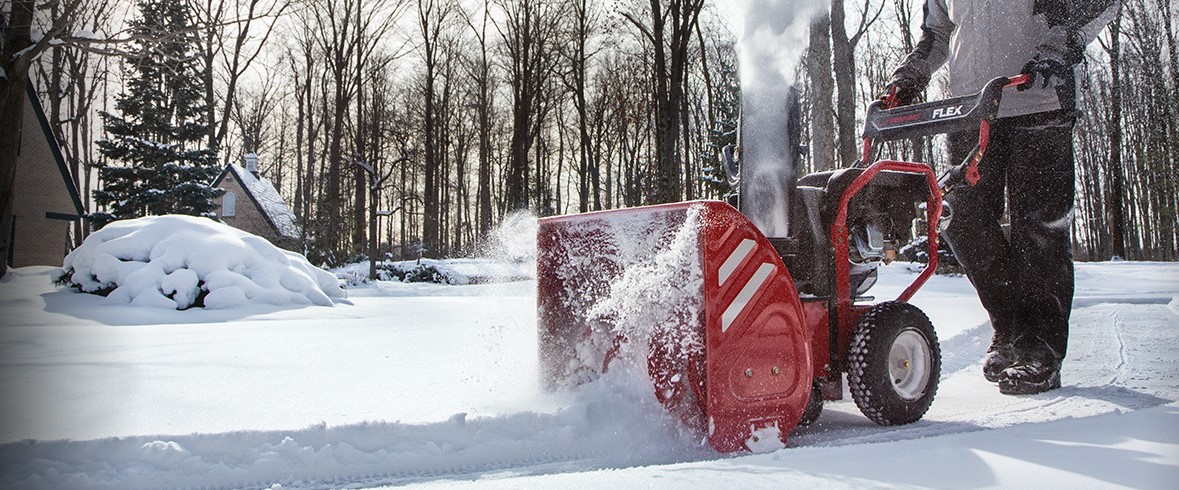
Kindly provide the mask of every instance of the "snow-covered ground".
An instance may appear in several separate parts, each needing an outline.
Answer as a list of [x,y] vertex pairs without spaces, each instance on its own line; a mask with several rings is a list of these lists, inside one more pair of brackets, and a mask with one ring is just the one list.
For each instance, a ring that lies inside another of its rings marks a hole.
[[[1175,488],[1179,475],[1179,264],[1123,263],[1078,264],[1076,301],[1063,389],[1035,396],[1007,397],[981,378],[980,365],[991,330],[966,278],[936,276],[914,299],[937,326],[944,355],[943,376],[936,400],[923,421],[902,427],[878,427],[862,416],[850,400],[828,403],[818,424],[793,432],[788,448],[764,454],[719,455],[680,431],[663,413],[644,382],[621,372],[574,393],[545,393],[537,387],[534,282],[458,286],[382,283],[349,291],[348,305],[287,307],[259,304],[219,310],[142,308],[51,286],[51,268],[18,268],[0,282],[0,488],[271,487],[377,487],[386,485],[510,487],[514,488],[637,487],[1103,487]],[[873,294],[884,299],[899,292],[914,276],[903,263],[886,267]]]

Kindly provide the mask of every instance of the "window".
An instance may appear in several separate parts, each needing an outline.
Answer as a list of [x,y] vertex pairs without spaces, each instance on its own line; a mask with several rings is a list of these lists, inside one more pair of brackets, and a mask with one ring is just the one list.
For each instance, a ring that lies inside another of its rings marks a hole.
[[222,202],[222,208],[221,217],[234,217],[236,213],[236,195],[232,192],[226,192],[223,197]]

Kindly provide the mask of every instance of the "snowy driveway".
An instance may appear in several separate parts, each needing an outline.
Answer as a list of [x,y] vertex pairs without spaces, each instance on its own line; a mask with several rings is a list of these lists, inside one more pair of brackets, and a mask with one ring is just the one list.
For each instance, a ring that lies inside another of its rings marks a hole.
[[[794,432],[788,448],[768,454],[720,456],[686,438],[662,413],[640,378],[621,375],[572,394],[546,394],[537,390],[532,282],[476,286],[383,285],[353,292],[350,305],[278,311],[271,307],[181,312],[105,305],[100,298],[52,289],[47,269],[25,268],[0,283],[0,414],[0,487],[136,487],[140,486],[319,487],[398,485],[523,487],[692,486],[891,486],[976,487],[1011,486],[1170,486],[1179,476],[1179,264],[1105,263],[1078,265],[1078,291],[1063,389],[1030,397],[1003,397],[978,372],[991,331],[966,279],[938,276],[913,300],[929,314],[941,337],[945,361],[939,394],[925,420],[905,427],[877,427],[861,415],[850,400],[828,404],[817,425]],[[885,268],[877,298],[893,295],[912,277],[902,264]]]

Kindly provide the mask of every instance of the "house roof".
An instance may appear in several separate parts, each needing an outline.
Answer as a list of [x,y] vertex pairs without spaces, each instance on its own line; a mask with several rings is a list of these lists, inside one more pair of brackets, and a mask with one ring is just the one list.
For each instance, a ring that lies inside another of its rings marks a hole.
[[245,191],[250,199],[261,212],[272,228],[282,236],[293,238],[298,238],[302,231],[297,222],[296,217],[276,188],[266,179],[256,175],[235,164],[230,163],[213,182],[214,187],[218,186],[226,176],[232,173]]
[[30,109],[32,110],[40,126],[42,132],[47,141],[49,147],[58,169],[76,212],[76,216],[61,216],[55,214],[54,219],[80,219],[86,212],[78,189],[74,182],[72,174],[63,156],[61,149],[34,88],[30,81],[26,86],[26,91]]

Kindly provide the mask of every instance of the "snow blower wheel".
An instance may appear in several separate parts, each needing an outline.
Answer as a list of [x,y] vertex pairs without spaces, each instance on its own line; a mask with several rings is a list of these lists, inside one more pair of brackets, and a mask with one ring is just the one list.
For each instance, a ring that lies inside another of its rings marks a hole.
[[935,331],[927,316],[916,307],[907,303],[892,301],[875,305],[863,316],[856,329],[848,353],[848,380],[852,397],[865,416],[881,425],[902,425],[918,421],[929,408],[935,396],[940,375],[940,350]]
[[824,401],[822,390],[820,385],[816,383],[813,387],[802,417],[798,423],[798,427],[808,427],[818,420],[822,413]]

